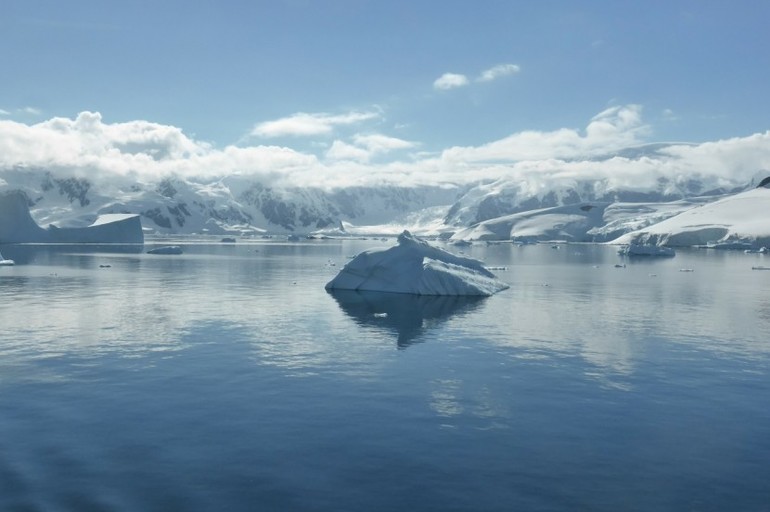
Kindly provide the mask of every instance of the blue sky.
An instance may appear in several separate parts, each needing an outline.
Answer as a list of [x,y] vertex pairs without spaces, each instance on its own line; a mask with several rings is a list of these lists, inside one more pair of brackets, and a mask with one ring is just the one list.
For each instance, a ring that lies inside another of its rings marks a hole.
[[175,1],[1,0],[0,5],[0,121],[32,125],[58,117],[74,120],[81,112],[98,112],[103,123],[149,122],[180,129],[187,138],[219,148],[270,145],[328,157],[356,159],[355,151],[369,151],[358,161],[395,150],[436,154],[454,147],[477,147],[530,131],[549,133],[572,129],[582,135],[593,118],[610,109],[635,113],[631,143],[662,141],[704,142],[767,132],[769,123],[770,45],[770,3],[764,0],[530,1],[369,1],[365,0]]

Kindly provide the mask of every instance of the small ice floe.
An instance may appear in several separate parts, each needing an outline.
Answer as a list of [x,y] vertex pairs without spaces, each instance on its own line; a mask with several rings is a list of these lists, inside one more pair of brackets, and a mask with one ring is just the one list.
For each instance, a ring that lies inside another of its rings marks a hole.
[[100,263],[99,268],[111,268],[111,265],[109,264],[101,264]]
[[592,266],[594,269],[598,269],[599,267],[599,265],[594,265]]
[[752,266],[752,270],[770,270],[770,267],[764,266]]
[[768,251],[767,247],[762,247],[756,250],[752,249],[748,249],[744,250],[744,253],[749,254],[766,254]]
[[678,272],[694,272],[694,269],[688,268],[682,268],[678,270],[680,271]]
[[624,264],[615,264],[614,267],[617,268],[626,268],[626,265]]
[[221,243],[236,243],[236,239],[231,237],[225,237],[220,240]]
[[555,244],[550,246],[552,247],[550,248],[555,249],[559,249],[560,247],[559,245]]
[[181,246],[162,246],[147,251],[147,254],[160,255],[178,255],[183,253]]
[[372,315],[376,318],[387,318],[388,314],[386,313],[375,313]]

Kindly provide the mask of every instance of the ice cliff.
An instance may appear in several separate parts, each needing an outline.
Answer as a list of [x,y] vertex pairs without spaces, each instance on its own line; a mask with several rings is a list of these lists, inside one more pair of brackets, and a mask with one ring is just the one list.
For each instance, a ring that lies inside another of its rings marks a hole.
[[115,243],[124,244],[143,243],[144,237],[139,216],[130,214],[111,214],[99,216],[91,225],[83,227],[58,227],[52,224],[45,229],[39,226],[31,216],[26,197],[23,193],[16,191],[0,193],[0,244],[17,243]]

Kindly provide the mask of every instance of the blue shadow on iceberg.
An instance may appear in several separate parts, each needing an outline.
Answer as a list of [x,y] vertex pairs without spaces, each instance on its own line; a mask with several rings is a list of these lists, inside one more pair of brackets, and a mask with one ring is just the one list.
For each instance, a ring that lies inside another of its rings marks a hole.
[[341,309],[359,325],[389,330],[396,334],[398,348],[403,349],[416,342],[427,329],[456,315],[469,313],[478,308],[486,297],[482,296],[447,296],[419,295],[384,292],[332,289],[327,291],[337,302]]

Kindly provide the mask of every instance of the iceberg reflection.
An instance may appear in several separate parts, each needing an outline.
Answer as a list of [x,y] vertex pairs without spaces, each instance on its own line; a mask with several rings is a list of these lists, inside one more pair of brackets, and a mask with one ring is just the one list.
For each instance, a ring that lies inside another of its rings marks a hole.
[[468,313],[478,308],[486,297],[478,296],[431,296],[369,291],[343,290],[326,290],[337,302],[341,309],[359,325],[389,330],[396,333],[398,348],[405,348],[412,344],[427,328],[458,314]]
[[63,254],[96,254],[100,253],[115,254],[141,254],[144,248],[143,244],[1,244],[3,255],[11,259],[15,260],[17,264],[28,264],[42,260],[42,262],[47,263],[54,257]]

